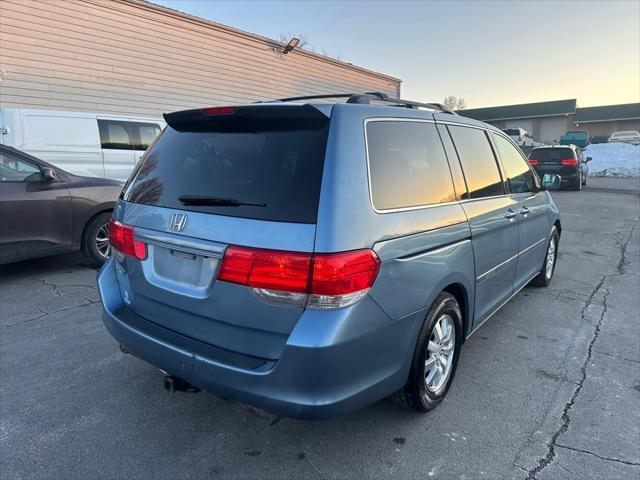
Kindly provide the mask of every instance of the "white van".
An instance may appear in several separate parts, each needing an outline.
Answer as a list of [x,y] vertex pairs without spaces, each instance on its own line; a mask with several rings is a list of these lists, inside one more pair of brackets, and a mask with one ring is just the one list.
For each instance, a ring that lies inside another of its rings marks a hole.
[[124,181],[148,146],[164,127],[166,122],[157,118],[138,117],[92,113],[9,108],[0,110],[0,143],[14,147],[77,175],[105,177]]

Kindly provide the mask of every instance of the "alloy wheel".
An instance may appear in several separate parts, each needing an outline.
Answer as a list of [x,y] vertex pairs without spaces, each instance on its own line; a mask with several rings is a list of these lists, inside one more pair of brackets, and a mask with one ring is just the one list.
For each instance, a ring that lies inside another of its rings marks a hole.
[[433,393],[439,392],[446,384],[451,374],[455,349],[455,327],[453,318],[449,314],[444,314],[436,321],[430,338],[428,343],[424,369],[425,380],[427,389]]
[[109,241],[109,225],[110,224],[106,223],[97,230],[95,241],[97,250],[100,255],[105,258],[109,257],[111,249]]
[[547,252],[545,267],[545,276],[548,281],[551,278],[553,271],[555,261],[556,251],[556,242],[555,237],[552,237],[549,244]]

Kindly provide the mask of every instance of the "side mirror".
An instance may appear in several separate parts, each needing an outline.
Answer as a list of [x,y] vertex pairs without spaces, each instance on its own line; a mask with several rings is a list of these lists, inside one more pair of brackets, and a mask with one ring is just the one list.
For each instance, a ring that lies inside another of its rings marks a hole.
[[588,162],[592,160],[592,157],[588,156],[585,158],[585,162]]
[[49,167],[43,167],[42,172],[43,170],[43,175],[45,183],[46,182],[51,182],[55,181],[57,177],[56,174],[55,170]]
[[555,190],[559,190],[561,181],[561,177],[556,174],[544,174],[541,181],[542,189],[551,191]]

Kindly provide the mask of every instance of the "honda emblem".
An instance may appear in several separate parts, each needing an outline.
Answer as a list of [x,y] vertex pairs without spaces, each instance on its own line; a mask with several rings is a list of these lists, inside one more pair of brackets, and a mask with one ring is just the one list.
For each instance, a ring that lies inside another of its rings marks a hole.
[[187,222],[187,215],[179,213],[175,213],[171,215],[170,224],[170,230],[177,232],[183,231],[186,226]]

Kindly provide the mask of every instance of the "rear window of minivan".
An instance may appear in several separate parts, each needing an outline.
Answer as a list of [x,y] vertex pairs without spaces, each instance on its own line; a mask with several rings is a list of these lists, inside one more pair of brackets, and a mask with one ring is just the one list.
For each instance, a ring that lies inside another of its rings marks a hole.
[[[202,122],[178,130],[169,125],[148,151],[129,184],[125,188],[122,199],[135,203],[252,219],[298,223],[316,223],[329,122],[310,121],[304,118],[284,122],[266,118],[262,120],[233,124],[233,128],[223,128],[213,122]],[[185,196],[228,200],[241,205],[194,205],[184,201]]]

